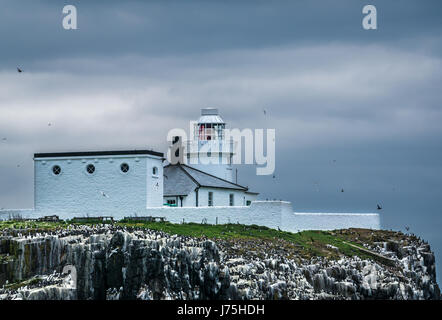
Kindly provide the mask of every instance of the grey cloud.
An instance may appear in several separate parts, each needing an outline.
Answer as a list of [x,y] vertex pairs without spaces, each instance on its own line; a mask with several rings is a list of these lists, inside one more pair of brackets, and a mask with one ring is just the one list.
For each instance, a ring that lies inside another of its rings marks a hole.
[[[270,176],[256,176],[254,168],[241,166],[239,181],[260,192],[263,198],[280,198],[292,201],[295,209],[301,211],[373,211],[378,201],[385,205],[382,214],[384,227],[399,229],[411,224],[413,231],[429,239],[440,255],[442,248],[440,209],[442,186],[441,154],[442,50],[442,4],[438,1],[370,1],[378,7],[379,29],[371,33],[361,29],[361,10],[366,1],[341,1],[70,1],[79,9],[79,30],[68,32],[61,28],[61,4],[54,1],[3,1],[0,15],[0,137],[8,137],[6,142],[0,141],[0,207],[32,207],[33,187],[32,156],[34,152],[100,149],[128,149],[149,147],[165,151],[167,130],[176,127],[187,129],[188,121],[198,118],[200,107],[217,106],[231,127],[276,128],[277,161],[275,179]],[[21,75],[15,71],[18,64],[25,70]],[[335,192],[345,187],[346,193]]]
[[62,3],[51,1],[4,1],[0,15],[0,37],[3,42],[3,49],[0,54],[3,69],[10,64],[27,62],[29,67],[42,58],[106,56],[113,57],[142,51],[145,56],[171,56],[197,52],[214,52],[231,48],[256,49],[284,45],[309,45],[319,42],[393,43],[403,47],[414,47],[414,41],[423,36],[440,36],[442,6],[439,1],[403,1],[399,3],[388,1],[370,1],[378,7],[380,30],[373,33],[364,32],[361,27],[362,11],[365,1],[344,0],[325,3],[321,1],[193,1],[105,1],[71,1],[78,9],[79,29],[74,32],[67,32],[61,28]]

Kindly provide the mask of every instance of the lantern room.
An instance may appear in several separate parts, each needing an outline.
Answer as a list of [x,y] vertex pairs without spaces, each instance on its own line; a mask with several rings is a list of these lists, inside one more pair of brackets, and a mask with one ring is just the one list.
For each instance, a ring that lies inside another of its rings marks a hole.
[[214,108],[206,108],[201,110],[201,115],[198,121],[195,125],[194,132],[194,140],[204,141],[215,140],[224,140],[224,135],[225,123],[218,113],[218,109]]

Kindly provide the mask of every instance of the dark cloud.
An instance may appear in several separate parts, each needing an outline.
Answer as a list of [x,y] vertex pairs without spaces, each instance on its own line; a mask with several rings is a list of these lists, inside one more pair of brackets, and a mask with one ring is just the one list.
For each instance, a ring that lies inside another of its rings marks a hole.
[[30,63],[43,59],[51,59],[63,57],[113,57],[124,54],[141,53],[145,56],[181,55],[194,53],[243,48],[256,49],[283,45],[306,45],[321,42],[335,42],[350,41],[358,43],[394,43],[410,48],[419,37],[440,37],[442,5],[439,1],[402,1],[398,3],[390,1],[371,1],[378,9],[379,31],[367,32],[361,29],[362,9],[366,1],[345,0],[337,1],[234,1],[199,1],[107,1],[69,1],[78,8],[78,31],[66,31],[62,29],[62,3],[53,1],[3,1],[0,16],[0,36],[2,40],[1,61],[2,68],[20,61]]
[[[241,167],[239,181],[262,193],[262,197],[291,200],[296,211],[374,211],[377,203],[383,203],[382,220],[386,228],[403,229],[408,224],[412,231],[430,240],[439,257],[442,253],[441,222],[440,216],[442,181],[441,155],[442,49],[442,3],[438,1],[370,1],[378,10],[378,31],[363,31],[361,25],[363,1],[68,1],[78,8],[78,31],[62,30],[62,3],[51,1],[3,1],[0,15],[0,138],[6,137],[7,141],[0,140],[0,207],[31,207],[33,200],[32,153],[37,152],[150,147],[165,151],[167,130],[178,127],[187,129],[188,121],[198,118],[200,107],[217,106],[230,126],[242,128],[275,128],[277,151],[276,178],[255,175],[254,167]],[[18,65],[25,71],[20,74],[15,71]]]

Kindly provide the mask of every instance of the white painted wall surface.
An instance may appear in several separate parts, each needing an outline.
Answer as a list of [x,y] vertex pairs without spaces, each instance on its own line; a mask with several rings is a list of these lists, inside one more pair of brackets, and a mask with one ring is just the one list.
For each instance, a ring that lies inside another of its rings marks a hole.
[[168,207],[158,208],[148,208],[145,215],[166,217],[169,222],[180,223],[182,221],[200,223],[204,220],[210,224],[215,224],[217,220],[219,224],[231,223],[252,224],[262,225],[277,229],[276,228],[281,227],[281,217],[285,211],[292,211],[291,203],[283,201],[257,201],[248,206],[238,206],[232,207],[228,206],[208,207],[192,207],[172,208]]
[[[234,195],[234,206],[245,206],[245,196],[246,196],[244,191],[239,191],[217,188],[213,188],[201,187],[198,192],[198,198],[199,202],[198,206],[203,207],[208,206],[208,193],[213,191],[213,206],[229,206],[230,204],[229,199],[229,195],[232,194]],[[190,206],[196,206],[194,204]]]
[[[165,217],[169,221],[174,223],[189,222],[201,223],[204,219],[208,224],[215,224],[218,219],[218,224],[233,223],[238,223],[249,225],[253,224],[270,227],[275,229],[279,228],[285,231],[296,232],[304,230],[321,230],[344,229],[354,227],[372,229],[380,229],[381,227],[379,214],[375,213],[362,214],[344,213],[294,213],[290,202],[280,201],[254,201],[251,206],[231,207],[191,207],[173,208],[165,207],[148,208],[143,211],[136,213],[139,215]],[[15,210],[2,210],[0,213],[0,219],[7,219],[10,213],[20,213],[23,217],[34,218],[51,214],[58,214],[61,219],[69,219],[75,216],[85,216],[84,212],[73,211],[69,212],[51,211]],[[113,212],[114,219],[120,219],[131,214],[128,214],[124,210]],[[102,212],[92,213],[91,216],[107,215],[111,212],[103,211]]]
[[[234,173],[230,159],[230,154],[233,153],[234,144],[221,140],[199,141],[195,140],[186,142],[187,145],[186,156],[184,160],[186,164],[199,170],[203,171],[220,178],[228,181],[233,182]],[[211,152],[209,157],[208,152]]]
[[[75,212],[82,215],[90,214],[109,215],[119,212],[123,212],[127,214],[144,212],[146,207],[162,206],[162,160],[149,155],[124,156],[65,158],[40,158],[34,160],[35,186],[34,206],[37,212],[46,212],[50,214],[61,214],[61,212]],[[160,170],[160,176],[155,181],[151,174],[151,166],[155,163]],[[57,176],[53,174],[52,169],[53,165],[59,165],[63,171]],[[87,173],[86,167],[89,163],[95,165],[95,171],[92,175]],[[120,170],[121,163],[127,163],[130,168],[126,174]],[[154,182],[159,182],[158,190],[153,189]]]
[[282,218],[282,222],[284,229],[296,232],[306,230],[328,230],[352,228],[381,229],[380,215],[376,213],[366,213],[362,214],[352,213],[309,213],[285,212]]
[[[146,157],[146,164],[147,170],[146,174],[147,184],[147,195],[145,207],[161,207],[163,204],[163,193],[164,189],[163,182],[163,168],[162,161],[157,158],[150,157]],[[157,174],[153,174],[153,167],[157,168]]]
[[255,194],[246,193],[244,194],[246,202],[249,201],[257,201],[258,196],[259,195]]
[[[213,191],[213,206],[230,206],[230,194],[234,194],[234,206],[245,206],[247,200],[256,201],[257,195],[253,194],[249,194],[243,191],[239,191],[216,188],[200,187],[198,191],[198,207],[208,207],[208,193]],[[183,207],[196,207],[196,194],[193,190],[189,195],[183,198]],[[163,203],[166,203],[168,199],[176,199],[176,197],[164,197]],[[178,206],[180,206],[180,201],[178,201]]]
[[218,163],[220,164],[194,164],[190,163],[189,166],[199,170],[215,176],[228,181],[233,182],[233,170],[231,166],[226,164]]
[[192,191],[189,195],[183,198],[183,207],[195,207],[196,201],[196,195],[194,191]]

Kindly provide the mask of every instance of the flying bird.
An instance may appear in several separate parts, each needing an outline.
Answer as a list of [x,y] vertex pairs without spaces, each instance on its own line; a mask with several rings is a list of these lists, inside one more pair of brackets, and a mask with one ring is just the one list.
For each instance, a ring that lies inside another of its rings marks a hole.
[[22,73],[23,72],[18,66],[17,69],[18,73]]
[[381,210],[382,208],[378,203],[377,206],[377,210]]
[[410,228],[407,226],[405,226],[406,231],[408,232]]
[[109,198],[109,196],[105,193],[102,191],[100,191],[101,195],[104,197]]

